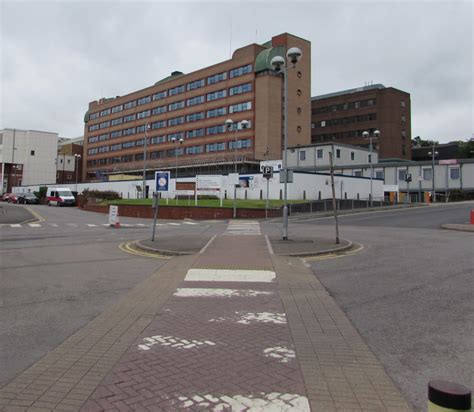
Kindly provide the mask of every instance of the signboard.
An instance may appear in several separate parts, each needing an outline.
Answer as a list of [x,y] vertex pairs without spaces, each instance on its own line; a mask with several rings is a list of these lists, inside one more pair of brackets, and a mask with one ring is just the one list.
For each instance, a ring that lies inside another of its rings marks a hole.
[[282,160],[269,160],[267,161],[261,161],[260,164],[260,170],[263,174],[263,168],[267,166],[271,166],[274,172],[277,172],[281,170],[283,166],[281,165],[283,164]]
[[196,178],[196,189],[199,190],[221,190],[222,177],[219,175],[197,175]]
[[155,172],[155,182],[156,192],[168,192],[169,190],[170,172],[168,171],[159,171]]
[[267,179],[271,179],[273,176],[273,167],[269,165],[265,165],[264,167],[263,165],[263,169],[262,174],[263,172],[263,177]]
[[[287,171],[286,171],[288,176],[287,181],[287,183],[293,183],[293,170],[287,169]],[[285,171],[280,171],[279,176],[280,174],[280,183],[285,183]]]
[[116,205],[110,205],[109,208],[109,225],[111,226],[115,226],[118,222],[118,206]]
[[443,160],[439,160],[439,165],[450,165],[457,164],[457,159],[447,159]]
[[252,176],[242,176],[239,178],[239,182],[238,185],[242,188],[249,188],[253,189],[254,187],[254,177]]

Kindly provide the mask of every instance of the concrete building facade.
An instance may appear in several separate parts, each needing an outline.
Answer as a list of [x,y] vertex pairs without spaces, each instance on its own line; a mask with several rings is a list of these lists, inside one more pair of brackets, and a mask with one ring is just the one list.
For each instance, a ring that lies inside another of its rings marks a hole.
[[78,137],[80,138],[68,139],[60,138],[58,144],[58,150],[56,162],[57,166],[56,182],[65,185],[71,185],[82,181],[83,148],[83,137]]
[[411,111],[410,94],[392,87],[385,87],[382,83],[358,88],[312,97],[311,136],[312,143],[333,142],[368,147],[370,142],[361,135],[366,130],[372,135],[375,130],[380,130],[380,137],[373,141],[379,153],[380,159],[411,159]]
[[13,186],[26,185],[33,185],[43,183],[56,183],[56,169],[55,160],[57,155],[58,139],[58,134],[49,132],[31,130],[11,129],[4,129],[0,131],[0,177],[2,184],[0,189],[1,193],[10,192]]
[[[83,181],[107,179],[109,175],[127,173],[140,174],[143,169],[145,132],[147,136],[146,166],[151,175],[154,170],[167,169],[182,175],[194,175],[200,173],[223,173],[232,171],[236,162],[240,172],[258,170],[260,160],[278,159],[281,154],[283,127],[283,76],[272,69],[271,59],[277,55],[284,56],[290,47],[299,47],[303,52],[302,60],[288,70],[288,136],[290,145],[310,144],[311,104],[310,98],[311,82],[311,46],[310,41],[285,33],[274,37],[264,45],[252,44],[236,50],[231,59],[188,74],[177,72],[147,88],[122,96],[90,102],[85,118]],[[235,127],[229,131],[224,124],[226,119],[232,119]],[[249,121],[249,127],[244,130],[237,126],[243,120]],[[145,130],[148,123],[150,130]]]

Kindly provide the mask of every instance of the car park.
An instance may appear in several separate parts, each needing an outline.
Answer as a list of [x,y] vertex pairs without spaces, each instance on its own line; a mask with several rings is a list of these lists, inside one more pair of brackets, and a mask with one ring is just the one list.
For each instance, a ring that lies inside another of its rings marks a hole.
[[17,198],[17,203],[22,204],[39,204],[39,200],[37,196],[33,193],[21,193],[23,194],[19,194]]

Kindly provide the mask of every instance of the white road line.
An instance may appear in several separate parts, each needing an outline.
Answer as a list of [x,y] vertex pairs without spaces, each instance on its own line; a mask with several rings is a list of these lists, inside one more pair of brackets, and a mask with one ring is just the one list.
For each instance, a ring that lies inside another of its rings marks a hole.
[[275,278],[275,272],[263,270],[239,270],[217,269],[189,269],[185,278],[185,281],[207,281],[230,282],[272,282]]
[[50,226],[54,227],[58,227],[58,224],[54,223],[49,223]]
[[142,227],[146,226],[146,225],[142,223],[139,223],[135,225],[138,226]]
[[180,226],[182,224],[178,223],[176,223],[170,222],[172,223],[168,223],[168,225],[176,226]]
[[39,225],[41,224],[29,223],[29,226],[32,227],[38,228],[39,226],[39,228],[43,226]]
[[67,223],[68,226],[77,227],[78,225],[74,223]]
[[184,221],[183,224],[192,225],[197,225],[198,223],[186,221]]
[[11,224],[10,227],[15,228],[20,228],[23,226],[20,224]]
[[97,225],[95,224],[87,224],[88,227],[97,227]]

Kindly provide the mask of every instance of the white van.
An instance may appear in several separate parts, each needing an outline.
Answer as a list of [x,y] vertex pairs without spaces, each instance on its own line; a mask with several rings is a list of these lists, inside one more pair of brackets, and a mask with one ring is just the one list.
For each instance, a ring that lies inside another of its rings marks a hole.
[[48,206],[75,206],[75,199],[70,189],[68,188],[48,188],[47,195],[47,202]]

